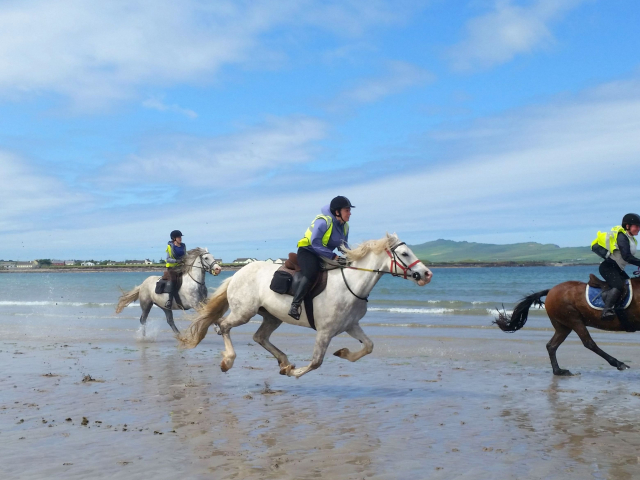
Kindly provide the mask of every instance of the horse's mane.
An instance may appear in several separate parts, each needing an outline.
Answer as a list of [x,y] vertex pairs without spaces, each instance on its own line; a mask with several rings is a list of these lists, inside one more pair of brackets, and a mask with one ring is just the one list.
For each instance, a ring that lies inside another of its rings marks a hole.
[[175,271],[179,274],[183,274],[187,272],[191,268],[195,261],[200,255],[204,254],[209,253],[207,249],[198,247],[187,251],[184,257],[175,268]]
[[353,249],[345,249],[345,255],[348,260],[353,261],[359,260],[366,256],[370,252],[377,254],[382,253],[385,249],[392,248],[399,240],[396,234],[388,234],[387,232],[386,236],[381,239],[364,241]]

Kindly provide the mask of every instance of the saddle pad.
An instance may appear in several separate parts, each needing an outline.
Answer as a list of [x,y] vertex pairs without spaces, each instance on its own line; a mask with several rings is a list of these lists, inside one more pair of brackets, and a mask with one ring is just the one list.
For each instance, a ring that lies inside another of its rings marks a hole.
[[[586,289],[586,298],[589,305],[593,308],[597,310],[603,310],[605,306],[601,296],[602,290],[601,288],[597,288],[587,284]],[[631,282],[628,279],[626,282],[627,287],[626,294],[620,303],[618,301],[618,305],[622,304],[624,309],[628,308],[631,303],[633,295]]]

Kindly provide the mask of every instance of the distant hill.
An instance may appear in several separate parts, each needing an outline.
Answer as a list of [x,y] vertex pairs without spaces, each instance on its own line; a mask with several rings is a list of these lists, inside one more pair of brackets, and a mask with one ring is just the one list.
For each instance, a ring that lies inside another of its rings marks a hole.
[[533,242],[502,245],[477,243],[464,241],[462,242],[441,239],[417,245],[408,245],[421,260],[426,260],[432,263],[466,262],[473,263],[516,262],[530,262],[569,263],[577,264],[582,263],[591,264],[598,263],[598,257],[587,247],[562,247],[552,244],[542,244]]

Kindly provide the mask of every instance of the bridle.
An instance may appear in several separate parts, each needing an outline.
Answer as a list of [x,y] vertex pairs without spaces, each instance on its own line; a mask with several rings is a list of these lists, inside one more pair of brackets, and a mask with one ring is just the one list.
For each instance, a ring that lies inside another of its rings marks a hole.
[[[206,272],[208,272],[213,275],[213,267],[215,264],[215,258],[214,261],[209,265],[206,266],[209,268],[205,268],[205,263],[202,257],[205,255],[204,253],[200,254],[198,258],[199,258],[201,263],[200,267],[203,274]],[[194,261],[191,265],[187,265],[187,267],[191,267],[187,271],[188,274],[191,279],[196,283],[200,285],[205,285],[205,282],[200,282],[196,280],[193,277],[190,272],[191,272],[191,268],[195,265],[195,259]]]
[[[370,269],[336,264],[335,266],[341,269],[343,280],[348,290],[357,298],[368,302],[368,294],[366,297],[362,297],[353,292],[349,285],[345,276],[344,271],[346,269],[365,271],[378,274],[389,274],[395,277],[400,277],[407,279],[408,271],[417,264],[421,262],[419,259],[408,265],[400,258],[396,252],[396,249],[402,245],[406,245],[405,242],[400,242],[390,248],[386,248],[385,251],[390,258],[390,264],[389,271],[386,271],[378,269]],[[417,272],[413,272],[412,278],[419,279],[421,275]]]

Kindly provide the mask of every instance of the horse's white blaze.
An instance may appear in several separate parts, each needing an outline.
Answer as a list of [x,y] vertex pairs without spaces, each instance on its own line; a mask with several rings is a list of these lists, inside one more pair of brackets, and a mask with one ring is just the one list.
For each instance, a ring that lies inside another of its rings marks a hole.
[[[289,365],[285,355],[269,342],[269,336],[281,322],[310,328],[304,307],[299,322],[288,316],[292,297],[275,293],[269,287],[274,273],[279,266],[262,262],[254,262],[240,269],[226,286],[226,295],[231,313],[226,318],[208,317],[204,310],[194,322],[205,329],[212,323],[218,323],[225,343],[221,367],[225,371],[231,367],[236,356],[229,333],[232,328],[248,322],[262,306],[273,318],[263,315],[265,322],[273,322],[265,330],[266,334],[254,336],[260,344],[274,355],[280,363],[281,373],[298,377],[320,366],[332,338],[345,331],[363,343],[362,349],[353,353],[346,348],[335,354],[353,362],[373,351],[373,343],[364,333],[358,323],[366,313],[368,303],[355,297],[348,289],[339,269],[328,272],[327,287],[314,301],[314,315],[317,332],[312,360],[308,366],[296,369]],[[396,235],[388,235],[380,240],[367,242],[346,253],[353,266],[360,268],[389,271],[389,257],[387,250],[400,243]],[[346,269],[344,275],[351,290],[360,297],[367,297],[382,275],[358,270]],[[419,285],[425,285],[432,279],[432,273],[422,262],[418,262],[409,270],[408,279]],[[407,266],[419,260],[405,244],[396,248],[396,253]],[[191,332],[199,329],[195,328],[182,337],[185,345],[196,346],[202,337],[194,341]],[[413,273],[419,277],[413,279]]]

